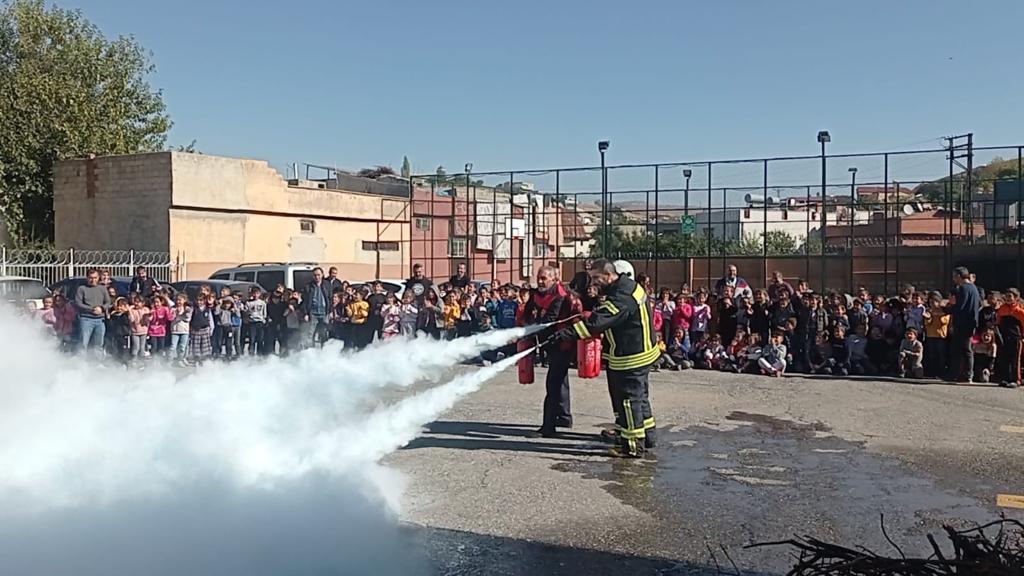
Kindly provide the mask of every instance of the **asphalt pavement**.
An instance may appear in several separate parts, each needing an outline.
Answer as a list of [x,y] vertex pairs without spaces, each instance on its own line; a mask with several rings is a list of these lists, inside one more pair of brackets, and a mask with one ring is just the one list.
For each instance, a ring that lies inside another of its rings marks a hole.
[[652,399],[660,443],[653,456],[638,460],[609,459],[597,433],[612,422],[605,378],[571,381],[575,427],[554,440],[529,436],[539,424],[545,370],[538,369],[536,385],[519,385],[509,370],[426,428],[423,435],[385,461],[410,477],[401,519],[414,544],[425,550],[437,574],[714,574],[736,566],[748,574],[783,573],[793,564],[790,550],[784,547],[744,548],[750,544],[807,535],[851,547],[864,546],[883,554],[898,555],[886,534],[907,554],[929,554],[926,533],[940,535],[942,525],[966,526],[995,519],[1002,513],[1024,521],[1024,510],[997,506],[1024,494],[1024,391],[977,385],[798,377],[772,378],[692,370],[651,374]]

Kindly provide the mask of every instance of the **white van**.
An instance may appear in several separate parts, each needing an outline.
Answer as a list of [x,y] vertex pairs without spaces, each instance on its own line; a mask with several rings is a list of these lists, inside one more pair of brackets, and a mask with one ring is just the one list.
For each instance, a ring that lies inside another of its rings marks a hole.
[[300,290],[310,283],[313,278],[313,270],[319,264],[308,262],[295,262],[279,263],[243,263],[236,267],[219,270],[210,276],[210,280],[224,280],[244,282],[255,282],[269,292],[274,290],[278,284],[283,284],[287,289]]

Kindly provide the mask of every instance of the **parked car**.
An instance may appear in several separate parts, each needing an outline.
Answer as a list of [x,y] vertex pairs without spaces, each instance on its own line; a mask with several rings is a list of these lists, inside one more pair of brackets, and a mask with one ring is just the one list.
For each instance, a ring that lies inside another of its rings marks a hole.
[[40,280],[28,277],[14,276],[0,276],[0,301],[4,301],[19,307],[31,306],[34,310],[42,307],[42,300],[52,294]]
[[[69,301],[73,299],[78,287],[86,284],[86,279],[83,275],[62,280],[49,286],[49,290],[55,294],[61,294]],[[118,296],[127,297],[129,293],[129,288],[131,281],[131,277],[119,277],[112,277],[112,282],[116,289]]]
[[273,291],[278,284],[282,284],[287,288],[294,290],[299,290],[305,287],[313,278],[313,271],[318,265],[314,263],[293,263],[245,263],[235,267],[219,270],[210,276],[210,280],[220,280],[246,282],[253,282],[260,285],[267,291]]
[[257,287],[263,289],[260,285],[253,282],[240,282],[225,280],[207,280],[189,280],[181,281],[170,284],[176,293],[180,293],[184,292],[189,298],[189,300],[194,302],[199,292],[201,286],[210,286],[214,293],[219,296],[220,292],[223,287],[229,288],[232,292],[239,291],[248,298],[252,288]]

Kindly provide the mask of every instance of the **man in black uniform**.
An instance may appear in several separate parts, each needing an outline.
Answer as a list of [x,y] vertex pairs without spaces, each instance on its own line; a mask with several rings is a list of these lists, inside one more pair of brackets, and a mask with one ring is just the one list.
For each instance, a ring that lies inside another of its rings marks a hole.
[[[544,437],[555,437],[557,427],[566,428],[572,427],[568,373],[575,349],[570,341],[562,339],[548,344],[544,347],[547,355],[548,369],[546,380],[546,393],[544,401],[542,426],[537,433]],[[573,313],[572,301],[565,287],[559,282],[556,268],[549,266],[542,266],[537,273],[537,289],[531,291],[530,298],[525,305],[520,320],[523,325],[543,324],[567,320]]]
[[645,450],[654,446],[655,423],[648,396],[648,374],[650,368],[660,357],[653,320],[653,312],[645,290],[630,277],[618,275],[613,262],[603,259],[593,261],[589,271],[591,282],[606,298],[588,318],[575,322],[570,329],[558,333],[562,339],[587,338],[603,332],[608,345],[604,354],[608,364],[607,374],[615,408],[619,442],[611,452],[613,456],[636,458],[642,456]]

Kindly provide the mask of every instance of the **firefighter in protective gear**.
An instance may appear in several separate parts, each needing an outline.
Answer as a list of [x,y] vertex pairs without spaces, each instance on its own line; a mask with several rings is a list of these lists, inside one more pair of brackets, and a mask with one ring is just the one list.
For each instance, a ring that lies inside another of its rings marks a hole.
[[[543,407],[542,427],[536,432],[543,437],[555,437],[557,428],[572,428],[572,420],[568,372],[576,350],[571,341],[557,340],[544,345],[544,351],[547,357],[548,369],[546,380],[546,391]],[[554,267],[544,266],[537,271],[537,288],[533,290],[518,319],[519,326],[565,321],[580,310],[558,278],[558,272]],[[553,325],[548,334],[565,327],[567,323]]]
[[648,374],[650,368],[661,356],[657,345],[652,306],[644,289],[630,277],[618,274],[612,262],[602,259],[594,261],[590,269],[591,282],[603,293],[604,299],[588,318],[573,323],[572,328],[561,333],[563,338],[588,338],[600,333],[604,334],[608,347],[605,353],[609,386],[615,409],[618,434],[618,446],[611,451],[614,456],[641,457],[646,449],[654,446],[655,423],[649,400]]

